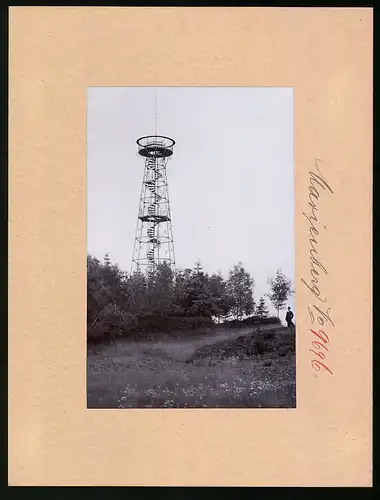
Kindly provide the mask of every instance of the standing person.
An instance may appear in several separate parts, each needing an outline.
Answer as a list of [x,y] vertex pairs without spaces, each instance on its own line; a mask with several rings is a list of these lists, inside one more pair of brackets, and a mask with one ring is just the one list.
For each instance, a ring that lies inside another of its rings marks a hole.
[[294,316],[293,312],[292,312],[290,307],[289,306],[286,314],[286,318],[287,325],[289,328],[292,327],[294,328],[294,324],[292,320]]

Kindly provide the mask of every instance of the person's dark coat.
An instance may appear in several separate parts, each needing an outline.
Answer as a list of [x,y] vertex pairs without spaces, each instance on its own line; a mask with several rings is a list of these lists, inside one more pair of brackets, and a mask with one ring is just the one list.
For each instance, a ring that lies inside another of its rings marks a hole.
[[291,311],[287,311],[286,318],[285,318],[288,323],[291,322],[294,316],[293,312]]

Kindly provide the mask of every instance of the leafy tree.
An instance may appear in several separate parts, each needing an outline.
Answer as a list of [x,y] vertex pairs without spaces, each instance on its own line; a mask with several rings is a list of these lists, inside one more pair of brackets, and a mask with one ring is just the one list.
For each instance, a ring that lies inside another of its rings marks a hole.
[[269,314],[269,312],[266,305],[264,297],[261,297],[256,311],[256,315],[261,319],[267,318]]
[[229,314],[232,305],[227,292],[227,284],[220,272],[219,273],[211,275],[209,279],[209,290],[211,295],[212,301],[212,314],[218,321],[227,318]]
[[283,273],[281,269],[278,269],[274,277],[269,277],[267,281],[270,287],[270,292],[266,294],[269,299],[274,307],[277,311],[277,317],[279,317],[279,312],[284,308],[286,303],[288,299],[294,292],[293,292],[290,279],[286,277]]
[[253,313],[255,306],[253,295],[254,280],[244,268],[240,262],[230,271],[227,283],[227,290],[228,298],[231,307],[230,310],[233,316],[240,321],[244,315],[249,315]]

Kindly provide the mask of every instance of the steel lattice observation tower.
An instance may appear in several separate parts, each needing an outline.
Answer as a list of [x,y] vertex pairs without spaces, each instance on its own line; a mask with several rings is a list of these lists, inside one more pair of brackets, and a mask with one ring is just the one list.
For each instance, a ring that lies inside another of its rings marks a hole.
[[175,262],[172,228],[166,168],[168,159],[172,156],[175,141],[168,137],[156,135],[142,137],[137,140],[138,152],[144,159],[144,170],[135,238],[131,271],[140,271],[146,275],[148,286],[153,278],[158,264],[165,262],[174,270]]

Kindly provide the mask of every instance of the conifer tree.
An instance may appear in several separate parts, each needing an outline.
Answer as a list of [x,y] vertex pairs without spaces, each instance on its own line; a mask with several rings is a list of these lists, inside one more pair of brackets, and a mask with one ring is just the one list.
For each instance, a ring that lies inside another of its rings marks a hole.
[[266,305],[264,297],[261,297],[259,301],[258,308],[257,306],[256,314],[260,319],[264,319],[268,317],[269,312]]

